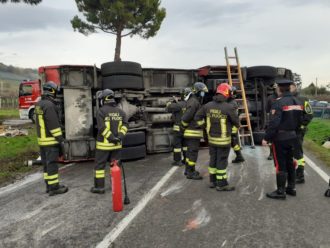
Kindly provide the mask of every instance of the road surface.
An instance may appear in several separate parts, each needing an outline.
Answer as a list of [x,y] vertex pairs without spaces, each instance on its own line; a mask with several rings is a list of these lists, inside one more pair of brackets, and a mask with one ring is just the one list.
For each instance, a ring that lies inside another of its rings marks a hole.
[[[183,166],[173,170],[171,164],[171,154],[161,154],[150,156],[143,160],[125,163],[131,204],[125,207],[124,212],[112,213],[111,191],[107,190],[106,195],[96,195],[88,192],[92,185],[93,163],[75,164],[61,170],[61,178],[70,188],[68,193],[60,196],[48,197],[44,192],[44,184],[39,173],[22,186],[0,189],[0,247],[97,247],[163,247],[323,247],[330,247],[330,199],[322,196],[328,184],[308,165],[306,171],[306,184],[297,186],[297,197],[287,196],[287,201],[277,201],[266,198],[265,193],[275,189],[275,171],[272,161],[266,161],[268,149],[261,147],[255,149],[245,148],[243,152],[247,162],[239,164],[229,164],[228,171],[230,182],[237,187],[235,192],[219,192],[208,188],[208,149],[200,150],[197,166],[206,179],[199,181],[186,180],[183,174]],[[321,167],[325,172],[329,174],[329,168]],[[155,192],[155,185],[162,186]],[[114,230],[119,231],[113,236]],[[140,204],[144,201],[145,205]]]

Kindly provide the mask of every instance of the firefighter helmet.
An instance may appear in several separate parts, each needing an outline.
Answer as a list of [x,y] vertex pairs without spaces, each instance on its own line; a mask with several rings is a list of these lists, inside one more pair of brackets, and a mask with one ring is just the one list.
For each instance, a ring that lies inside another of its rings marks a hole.
[[203,92],[207,93],[208,92],[208,88],[207,87],[204,83],[200,82],[196,82],[196,84],[195,82],[192,89],[193,93],[197,94],[195,93]]
[[229,98],[230,96],[231,87],[230,85],[226,83],[221,83],[223,84],[218,85],[216,92],[216,94],[222,94],[224,97]]
[[185,88],[184,89],[182,94],[183,98],[184,98],[189,95],[192,91],[193,90],[189,87],[187,87]]
[[55,98],[58,90],[58,88],[57,84],[52,81],[49,81],[44,84],[43,85],[43,94]]
[[102,101],[103,104],[113,102],[115,102],[115,95],[113,91],[109,89],[104,89],[99,96],[99,97]]

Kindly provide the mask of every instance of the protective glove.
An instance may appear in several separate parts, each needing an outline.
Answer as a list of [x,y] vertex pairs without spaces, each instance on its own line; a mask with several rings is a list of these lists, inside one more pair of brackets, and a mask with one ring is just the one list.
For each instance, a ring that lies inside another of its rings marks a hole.
[[121,142],[121,139],[120,138],[113,135],[111,135],[108,139],[109,142],[112,143],[116,143],[114,144]]
[[120,141],[124,141],[123,140],[125,136],[122,132],[119,132],[118,137],[120,140]]

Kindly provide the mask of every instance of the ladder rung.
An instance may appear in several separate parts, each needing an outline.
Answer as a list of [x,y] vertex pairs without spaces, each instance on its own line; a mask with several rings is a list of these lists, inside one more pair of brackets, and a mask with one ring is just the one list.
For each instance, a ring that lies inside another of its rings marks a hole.
[[240,134],[240,138],[241,137],[251,136],[251,134]]
[[228,59],[236,59],[236,56],[228,56]]
[[240,128],[248,127],[248,125],[240,125]]
[[243,101],[243,99],[234,99],[237,101]]

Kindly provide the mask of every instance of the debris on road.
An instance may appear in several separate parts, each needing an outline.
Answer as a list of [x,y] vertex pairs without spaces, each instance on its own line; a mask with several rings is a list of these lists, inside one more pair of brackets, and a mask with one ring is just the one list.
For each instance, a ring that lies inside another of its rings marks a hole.
[[327,149],[330,149],[330,141],[326,141],[322,146]]
[[4,126],[0,126],[0,137],[10,137],[23,136],[27,136],[28,134],[28,130],[24,129],[16,129],[18,128],[12,129],[9,125],[9,127]]

